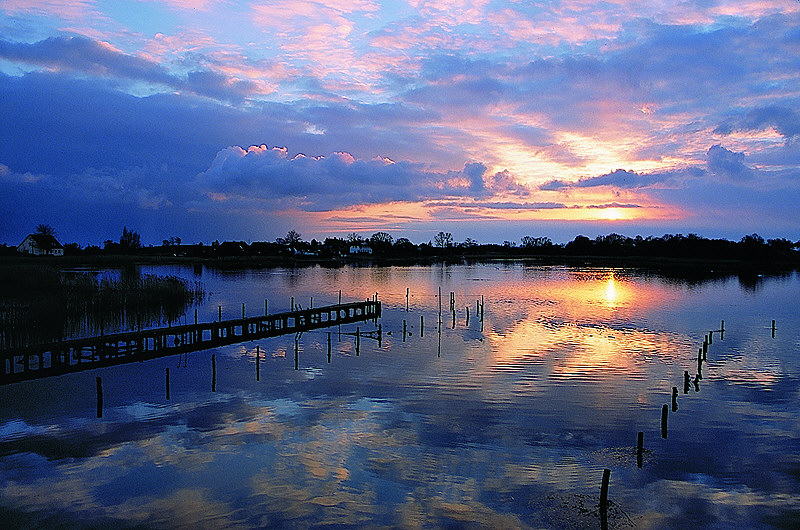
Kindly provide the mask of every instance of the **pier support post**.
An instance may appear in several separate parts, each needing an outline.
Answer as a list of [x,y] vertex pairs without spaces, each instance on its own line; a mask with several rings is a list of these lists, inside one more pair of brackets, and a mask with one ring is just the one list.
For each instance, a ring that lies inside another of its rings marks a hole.
[[96,411],[97,418],[102,418],[103,412],[103,397],[102,380],[100,376],[96,376],[96,392],[97,396]]
[[667,429],[668,407],[666,404],[662,406],[661,423],[661,432],[662,438],[667,439]]
[[643,437],[644,433],[640,431],[637,437],[637,465],[641,470],[643,463]]
[[611,469],[604,469],[602,479],[600,494],[600,501],[599,506],[600,510],[601,528],[603,530],[607,530],[608,526],[608,516],[607,512],[608,504],[608,491]]

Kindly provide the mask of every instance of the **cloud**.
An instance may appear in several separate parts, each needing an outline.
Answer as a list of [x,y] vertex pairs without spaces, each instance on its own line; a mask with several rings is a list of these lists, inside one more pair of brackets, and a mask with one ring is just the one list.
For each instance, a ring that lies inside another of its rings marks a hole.
[[77,72],[103,78],[113,78],[147,82],[226,101],[240,101],[249,95],[260,92],[261,85],[253,81],[235,79],[210,70],[197,70],[188,72],[185,78],[177,76],[158,63],[139,57],[126,54],[106,43],[75,35],[51,37],[32,44],[0,40],[0,57],[9,61],[33,65],[56,71]]
[[745,157],[744,153],[737,153],[729,150],[718,144],[712,146],[707,153],[707,163],[708,171],[713,175],[728,180],[742,181],[750,179],[754,174],[753,170],[744,164]]
[[326,156],[289,155],[287,148],[254,145],[247,148],[232,146],[220,151],[207,170],[198,175],[196,182],[198,186],[219,199],[250,198],[279,202],[288,199],[310,211],[326,210],[357,205],[401,201],[418,201],[449,197],[485,197],[495,190],[518,192],[519,185],[505,171],[486,176],[486,166],[475,162],[467,163],[461,171],[431,171],[422,164],[405,161],[395,162],[387,158],[357,159],[347,152],[335,152]]
[[603,186],[607,186],[624,189],[635,189],[648,187],[672,178],[673,174],[668,172],[647,174],[641,174],[631,171],[618,169],[610,173],[594,177],[588,177],[582,178],[575,182],[571,182],[557,179],[549,181],[539,186],[538,190],[547,191],[557,191],[566,189],[581,188],[587,188]]
[[716,128],[714,133],[728,135],[736,131],[758,131],[770,128],[788,140],[800,134],[800,115],[794,109],[782,106],[774,105],[773,106],[761,107],[749,110],[741,117],[727,121]]

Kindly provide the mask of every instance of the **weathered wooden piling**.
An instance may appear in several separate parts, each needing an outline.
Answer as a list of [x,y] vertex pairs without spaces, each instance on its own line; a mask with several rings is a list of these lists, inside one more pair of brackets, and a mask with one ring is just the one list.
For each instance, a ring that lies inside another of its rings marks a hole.
[[454,292],[450,292],[450,310],[453,311],[455,310],[455,299]]
[[454,309],[452,312],[452,329],[455,329],[456,327],[456,313]]
[[424,316],[422,315],[420,315],[420,337],[423,337],[424,335]]
[[242,306],[242,319],[245,319],[246,317],[245,308],[245,304],[243,301]]
[[299,370],[299,340],[296,334],[294,344],[294,354],[295,366],[295,370]]
[[480,319],[482,323],[484,319],[484,312],[485,308],[484,303],[484,295],[481,295],[481,302]]
[[693,383],[695,388],[695,392],[699,392],[700,388],[699,387],[699,382],[700,378],[699,375],[700,374],[696,375],[694,380]]
[[405,319],[403,321],[402,337],[403,335],[402,341],[405,342],[406,340],[407,327],[407,323]]
[[358,326],[356,329],[356,347],[355,349],[357,357],[360,353],[360,329]]
[[644,433],[640,431],[637,437],[637,464],[638,468],[642,469],[643,459],[643,439]]
[[382,324],[379,323],[378,326],[378,347],[381,348],[382,346]]
[[197,325],[198,323],[198,310],[196,307],[194,310],[194,324]]
[[466,309],[466,319],[465,326],[469,327],[470,314],[469,307],[468,305],[465,309]]
[[212,392],[216,392],[216,369],[215,354],[211,354],[212,368]]
[[678,388],[676,387],[672,387],[672,411],[675,412],[678,410],[677,398],[678,396]]
[[776,328],[776,322],[773,318],[771,326],[771,332],[772,338],[775,338]]
[[410,311],[409,310],[409,300],[410,288],[407,287],[406,292],[406,312]]
[[267,316],[268,316],[269,312],[268,301],[268,299],[265,299],[264,302],[264,315]]
[[219,306],[218,307],[218,321],[221,322],[222,320],[222,309],[221,305]]
[[662,438],[667,439],[668,406],[666,404],[662,406],[661,423],[661,432]]
[[165,384],[166,396],[166,400],[170,400],[170,371],[169,367],[165,367]]
[[713,331],[709,331],[708,336],[708,343],[710,346],[713,342]]
[[96,376],[96,397],[97,395],[96,404],[96,414],[97,418],[102,418],[103,412],[103,397],[102,380],[100,376]]
[[689,390],[690,381],[690,377],[688,371],[684,371],[684,394],[687,394]]
[[608,492],[611,470],[606,468],[603,471],[600,494],[600,500],[599,504],[601,524],[601,529],[606,530],[608,527]]
[[438,315],[439,327],[441,327],[442,319],[442,303],[441,290],[441,286],[439,286],[438,289]]

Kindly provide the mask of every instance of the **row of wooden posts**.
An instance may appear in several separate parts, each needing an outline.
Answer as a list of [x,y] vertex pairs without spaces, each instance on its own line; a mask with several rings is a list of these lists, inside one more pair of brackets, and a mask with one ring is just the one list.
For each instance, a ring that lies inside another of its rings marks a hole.
[[[709,346],[713,344],[713,333],[719,333],[720,340],[724,340],[725,326],[725,321],[721,320],[719,329],[710,331],[704,336],[702,346],[698,348],[697,363],[697,372],[692,380],[688,370],[684,371],[683,382],[683,393],[688,394],[691,386],[694,386],[695,392],[699,392],[699,381],[703,378],[702,373],[703,363],[707,361]],[[600,508],[601,529],[607,529],[607,514],[608,503],[607,499],[610,474],[610,469],[604,469],[601,484],[599,510]],[[663,404],[661,408],[661,435],[663,439],[667,439],[668,433],[668,418],[670,406]],[[643,468],[644,432],[640,431],[637,435],[637,468]],[[672,387],[671,402],[672,413],[677,412],[678,408],[677,399],[679,394],[678,386]],[[772,319],[771,324],[771,336],[775,339],[776,331],[776,320]]]

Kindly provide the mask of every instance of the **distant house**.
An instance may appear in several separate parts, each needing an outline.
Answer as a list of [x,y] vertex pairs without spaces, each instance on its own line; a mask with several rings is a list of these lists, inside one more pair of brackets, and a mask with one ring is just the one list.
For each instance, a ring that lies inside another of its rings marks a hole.
[[351,246],[349,251],[351,255],[372,255],[372,248],[368,246],[358,245]]
[[46,255],[55,256],[63,256],[64,248],[53,235],[45,234],[29,234],[17,248],[20,253],[42,256]]

